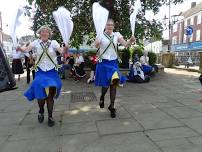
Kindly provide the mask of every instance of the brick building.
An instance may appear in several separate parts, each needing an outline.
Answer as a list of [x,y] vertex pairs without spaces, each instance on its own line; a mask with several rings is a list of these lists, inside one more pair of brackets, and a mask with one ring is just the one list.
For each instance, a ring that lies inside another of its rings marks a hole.
[[[202,51],[202,3],[200,3],[196,5],[196,2],[192,2],[194,3],[191,3],[191,8],[188,10],[182,13],[179,14],[184,17],[184,19],[179,21],[172,26],[171,34],[172,42],[171,50],[175,52],[176,58],[179,64],[185,64],[189,57],[191,57],[194,64],[198,65],[199,63],[199,56],[198,51]],[[189,25],[190,26],[193,28],[193,34],[189,37],[184,33],[186,33],[186,29]]]

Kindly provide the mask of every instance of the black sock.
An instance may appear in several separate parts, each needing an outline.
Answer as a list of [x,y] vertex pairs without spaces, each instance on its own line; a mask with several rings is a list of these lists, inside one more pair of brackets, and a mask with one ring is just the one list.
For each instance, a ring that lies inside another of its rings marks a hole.
[[102,92],[100,99],[104,100],[104,98],[108,90],[108,86],[106,89],[106,87],[102,87],[101,94]]
[[47,103],[48,117],[51,118],[52,118],[53,108],[54,104],[54,100],[53,99],[49,99],[48,98]]
[[45,100],[38,100],[39,112],[40,114],[44,114],[44,110]]
[[116,95],[116,85],[111,85],[110,88],[110,98],[111,104],[110,105],[113,109],[114,107],[114,106]]

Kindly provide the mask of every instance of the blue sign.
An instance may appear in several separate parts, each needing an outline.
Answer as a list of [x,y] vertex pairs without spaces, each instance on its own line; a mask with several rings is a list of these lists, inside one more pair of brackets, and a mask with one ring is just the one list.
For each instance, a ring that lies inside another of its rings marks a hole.
[[172,51],[177,51],[175,52],[184,51],[202,51],[202,42],[201,41],[199,42],[195,42],[183,44],[172,45],[171,48]]
[[188,26],[186,29],[185,35],[186,34],[187,36],[191,36],[193,34],[193,30],[192,26]]

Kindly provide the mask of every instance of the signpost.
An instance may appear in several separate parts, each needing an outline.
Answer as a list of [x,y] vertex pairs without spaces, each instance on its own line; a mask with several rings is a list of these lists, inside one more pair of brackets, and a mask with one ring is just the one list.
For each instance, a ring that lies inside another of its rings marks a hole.
[[193,32],[193,27],[192,26],[188,26],[186,29],[185,34],[190,38],[192,36]]

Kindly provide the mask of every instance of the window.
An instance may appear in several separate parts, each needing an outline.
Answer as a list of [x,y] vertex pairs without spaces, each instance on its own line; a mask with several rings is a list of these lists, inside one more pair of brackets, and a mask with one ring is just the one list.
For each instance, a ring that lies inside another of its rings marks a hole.
[[190,20],[190,25],[194,25],[194,18],[193,16]]
[[185,20],[184,22],[184,26],[186,29],[187,25],[187,20]]
[[172,43],[173,45],[177,44],[177,37],[176,36],[172,38]]
[[173,33],[176,32],[177,32],[177,24],[174,24],[173,27]]
[[202,31],[198,30],[196,32],[196,41],[200,41],[200,36],[201,32]]
[[179,43],[182,43],[183,39],[182,40],[183,37],[181,33],[182,33],[182,31],[183,27],[181,26],[183,26],[182,23],[179,23]]
[[187,41],[187,37],[184,33],[184,36],[183,43],[186,43]]
[[201,15],[200,13],[197,17],[197,24],[201,24]]
[[189,39],[189,42],[193,42],[193,34],[192,34]]

